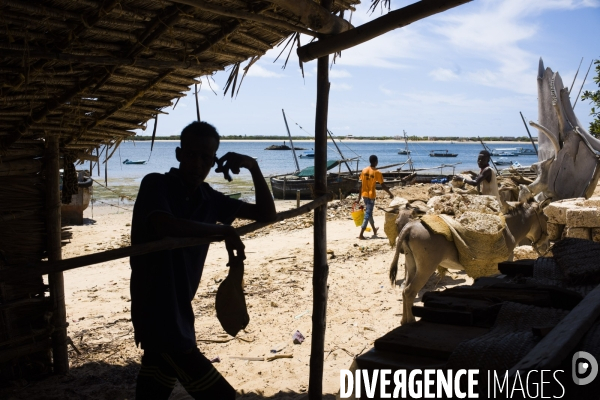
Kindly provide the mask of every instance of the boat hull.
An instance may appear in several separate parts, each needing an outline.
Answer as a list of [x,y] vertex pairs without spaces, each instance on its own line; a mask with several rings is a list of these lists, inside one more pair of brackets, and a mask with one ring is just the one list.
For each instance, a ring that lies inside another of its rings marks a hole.
[[[300,199],[314,199],[315,197],[314,193],[315,181],[314,179],[291,179],[287,177],[279,178],[271,177],[270,180],[272,192],[275,199],[296,199],[298,190],[300,193]],[[356,187],[356,180],[349,179],[344,177],[332,176],[328,176],[327,181],[327,191],[337,196],[339,196],[340,189],[344,196],[350,193]]]

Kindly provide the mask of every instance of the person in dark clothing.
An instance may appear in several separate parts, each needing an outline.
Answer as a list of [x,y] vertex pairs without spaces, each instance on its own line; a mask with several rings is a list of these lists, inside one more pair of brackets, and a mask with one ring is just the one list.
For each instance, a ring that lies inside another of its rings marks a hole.
[[[221,138],[213,126],[204,122],[193,122],[182,131],[180,147],[176,147],[176,158],[179,162],[179,168],[173,168],[166,174],[150,173],[142,180],[133,213],[131,239],[133,246],[167,237],[223,237],[229,257],[244,257],[244,245],[230,223],[237,217],[267,222],[275,220],[276,214],[273,199],[257,162],[252,157],[230,152],[218,159],[216,154]],[[191,303],[199,285],[209,245],[201,245],[132,256],[130,260],[132,271],[130,286],[132,321],[135,332],[135,342],[144,350],[141,369],[137,378],[136,399],[168,399],[177,379],[195,399],[235,399],[235,391],[197,347],[194,325],[194,315]],[[250,170],[255,189],[256,205],[231,198],[213,189],[204,181],[215,163],[219,164],[218,172],[239,174],[241,167]]]

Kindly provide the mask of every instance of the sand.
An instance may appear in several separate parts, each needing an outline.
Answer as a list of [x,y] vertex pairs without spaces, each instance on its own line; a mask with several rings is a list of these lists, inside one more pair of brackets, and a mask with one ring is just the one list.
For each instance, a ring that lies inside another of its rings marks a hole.
[[[214,303],[216,288],[227,273],[227,255],[223,245],[218,243],[211,246],[200,286],[193,303],[196,314],[196,330],[199,348],[210,359],[220,357],[216,367],[236,389],[242,398],[303,399],[307,396],[311,339],[313,233],[309,218],[305,216],[257,232],[244,238],[247,254],[245,278],[250,325],[234,339],[223,331],[216,317]],[[64,274],[69,335],[80,354],[70,347],[71,373],[65,377],[54,376],[37,382],[14,382],[12,387],[0,390],[0,399],[133,399],[136,377],[142,352],[135,347],[130,316],[129,259],[114,261],[69,271]],[[350,368],[353,358],[371,348],[375,339],[400,325],[402,306],[400,288],[390,286],[388,271],[394,252],[381,228],[379,238],[366,231],[367,240],[357,240],[359,228],[355,227],[347,209],[352,204],[350,200],[330,209],[327,227],[329,270],[329,291],[323,384],[325,399],[334,399],[339,389],[340,369]],[[96,207],[85,211],[85,225],[72,227],[74,238],[63,250],[63,259],[129,245],[131,211],[109,206]],[[416,305],[424,292],[473,282],[463,272],[450,272],[441,281],[434,275],[417,298]],[[411,199],[427,199],[427,184],[395,189],[395,194]],[[293,356],[272,361],[248,361],[239,357],[271,357],[270,348],[283,348],[279,353]],[[297,329],[307,338],[303,344],[292,344],[292,335]],[[190,399],[181,387],[176,387],[170,399]],[[377,208],[374,216],[377,226],[384,228],[384,214]],[[295,201],[277,202],[278,212],[295,206]],[[400,257],[399,277],[403,277],[404,256]],[[382,197],[375,205],[385,207],[388,201]]]

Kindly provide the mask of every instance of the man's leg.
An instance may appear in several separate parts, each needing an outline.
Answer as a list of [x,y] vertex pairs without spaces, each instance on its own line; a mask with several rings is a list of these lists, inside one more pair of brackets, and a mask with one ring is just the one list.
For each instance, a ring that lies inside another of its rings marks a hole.
[[215,368],[209,360],[197,348],[183,352],[163,354],[165,361],[171,365],[177,374],[177,378],[189,394],[195,399],[205,399],[234,400],[236,395],[235,390]]
[[160,353],[144,351],[141,368],[137,378],[136,393],[136,400],[164,400],[168,399],[176,383],[176,378],[173,369],[167,364],[163,360]]
[[361,227],[361,232],[359,236],[359,239],[364,239],[363,233],[367,226],[370,221],[373,227],[374,226],[372,220],[373,222],[372,213],[373,213],[374,201],[373,199],[365,198],[363,198],[363,199],[365,203],[365,213],[363,223]]
[[373,230],[373,236],[376,236],[377,234],[378,228],[375,227],[375,221],[374,223],[373,213],[374,209],[375,199],[372,200],[371,212],[369,217],[369,221]]

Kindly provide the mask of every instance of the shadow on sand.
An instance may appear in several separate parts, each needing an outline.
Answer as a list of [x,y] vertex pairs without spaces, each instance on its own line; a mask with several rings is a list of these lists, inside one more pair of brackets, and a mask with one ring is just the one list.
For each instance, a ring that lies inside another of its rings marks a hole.
[[[7,385],[0,386],[0,398],[8,400],[110,400],[133,400],[135,396],[135,383],[139,367],[138,363],[130,363],[123,365],[116,365],[103,362],[92,362],[71,369],[69,374],[65,376],[50,376],[40,380],[28,382],[24,380],[12,382]],[[283,400],[303,400],[308,398],[307,393],[287,392],[279,392],[270,396],[265,396],[259,391],[255,393],[245,393],[241,390],[238,394],[237,399],[252,400],[270,399]],[[168,400],[188,400],[192,399],[178,383]],[[324,400],[335,400],[335,394],[326,394],[322,396]]]

